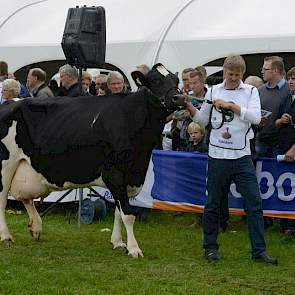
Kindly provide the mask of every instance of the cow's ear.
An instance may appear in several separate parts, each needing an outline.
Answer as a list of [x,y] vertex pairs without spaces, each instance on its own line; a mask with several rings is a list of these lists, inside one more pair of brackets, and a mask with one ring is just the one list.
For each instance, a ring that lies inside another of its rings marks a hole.
[[156,68],[160,66],[164,67],[162,63],[158,63],[156,64],[151,68],[155,70],[156,69],[158,69]]
[[155,64],[152,68],[152,69],[157,71],[158,72],[162,75],[166,77],[170,73],[162,63],[159,63]]
[[137,87],[145,86],[147,85],[147,81],[145,76],[142,72],[138,71],[133,71],[131,74],[132,77]]

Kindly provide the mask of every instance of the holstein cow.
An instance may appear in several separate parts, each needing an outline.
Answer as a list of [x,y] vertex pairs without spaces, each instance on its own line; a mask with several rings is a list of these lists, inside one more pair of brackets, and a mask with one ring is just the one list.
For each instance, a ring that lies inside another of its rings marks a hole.
[[102,97],[88,96],[74,98],[64,97],[32,99],[27,99],[0,106],[0,135],[1,139],[0,148],[1,172],[0,195],[0,223],[1,241],[13,241],[5,220],[5,209],[9,189],[16,200],[22,201],[29,215],[29,228],[32,235],[35,239],[39,239],[42,229],[42,221],[34,206],[33,198],[46,197],[50,192],[78,187],[105,186],[110,190],[115,200],[116,206],[114,224],[111,240],[114,248],[126,247],[122,240],[121,231],[121,222],[125,225],[127,233],[127,253],[134,257],[143,256],[133,233],[133,226],[135,218],[133,207],[129,205],[128,197],[136,195],[139,191],[144,181],[153,147],[157,144],[164,126],[168,108],[172,110],[178,104],[183,104],[183,99],[177,86],[179,80],[161,64],[156,64],[146,76],[139,72],[133,72],[132,76],[138,86],[143,86],[137,93],[119,94]]

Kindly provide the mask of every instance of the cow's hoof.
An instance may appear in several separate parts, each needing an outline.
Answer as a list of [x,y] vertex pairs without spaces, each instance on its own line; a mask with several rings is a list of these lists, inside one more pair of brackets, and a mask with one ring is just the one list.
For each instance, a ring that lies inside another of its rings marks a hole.
[[4,247],[9,248],[13,245],[11,244],[15,242],[14,241],[12,237],[13,236],[9,236],[5,237],[1,237],[1,242],[3,243]]
[[132,256],[133,258],[144,257],[143,253],[142,253],[141,249],[137,248],[133,248],[135,249],[128,250],[128,255]]
[[4,239],[3,244],[5,248],[9,248],[12,247],[13,241],[11,240],[5,240]]
[[42,225],[37,223],[33,223],[31,220],[28,225],[28,228],[31,235],[34,240],[40,240],[41,235],[42,231]]
[[33,239],[36,240],[40,240],[41,234],[41,232],[37,232],[30,230],[30,233]]
[[125,243],[121,242],[114,244],[113,242],[113,249],[116,250],[114,249],[125,250],[126,252],[127,247]]

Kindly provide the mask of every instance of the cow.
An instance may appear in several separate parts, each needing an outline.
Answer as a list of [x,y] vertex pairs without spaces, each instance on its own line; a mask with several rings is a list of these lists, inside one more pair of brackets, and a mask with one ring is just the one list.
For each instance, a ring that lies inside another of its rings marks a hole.
[[[99,97],[93,96],[41,98],[30,98],[0,106],[0,152],[1,170],[0,193],[0,228],[1,240],[9,244],[14,240],[8,229],[5,218],[5,209],[9,190],[16,200],[22,201],[29,215],[29,229],[34,239],[39,239],[42,231],[42,221],[34,205],[33,199],[47,196],[50,192],[80,187],[105,186],[111,191],[116,205],[114,223],[111,240],[114,249],[124,247],[132,257],[144,256],[133,234],[133,226],[135,219],[135,208],[129,205],[129,197],[135,196],[143,185],[152,150],[159,141],[165,122],[166,115],[184,103],[178,88],[178,80],[177,76],[168,71],[162,64],[156,64],[146,76],[137,71],[132,73],[132,77],[139,88],[138,92]],[[127,245],[122,241],[121,229],[122,221],[126,229],[127,235]]]

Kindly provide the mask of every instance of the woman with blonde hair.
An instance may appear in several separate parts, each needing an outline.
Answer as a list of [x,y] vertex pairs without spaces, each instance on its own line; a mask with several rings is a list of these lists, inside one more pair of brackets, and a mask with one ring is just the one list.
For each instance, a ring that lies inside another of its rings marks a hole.
[[16,101],[21,99],[17,96],[19,96],[21,87],[19,82],[13,79],[7,79],[3,81],[2,86],[2,102],[0,103],[7,103],[11,101]]

